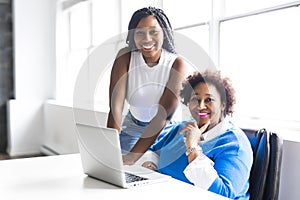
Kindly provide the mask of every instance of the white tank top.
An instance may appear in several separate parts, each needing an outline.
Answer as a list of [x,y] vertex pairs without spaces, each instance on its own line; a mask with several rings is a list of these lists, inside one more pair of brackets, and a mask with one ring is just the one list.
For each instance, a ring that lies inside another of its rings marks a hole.
[[[169,52],[166,50],[162,49],[162,53],[158,64],[152,67],[150,67],[146,64],[142,55],[139,51],[135,51],[131,52],[131,58],[128,71],[127,94],[126,99],[130,106],[129,109],[131,113],[134,117],[140,121],[145,122],[149,122],[155,115],[157,113],[159,101],[167,82],[169,79],[170,71],[174,62],[178,55]],[[175,115],[171,118],[174,119]],[[180,120],[177,116],[178,120]]]

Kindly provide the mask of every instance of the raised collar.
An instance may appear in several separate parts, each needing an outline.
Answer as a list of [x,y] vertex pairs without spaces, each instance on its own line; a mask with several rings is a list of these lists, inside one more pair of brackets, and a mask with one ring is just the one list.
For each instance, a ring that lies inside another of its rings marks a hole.
[[223,133],[228,129],[233,126],[232,125],[231,123],[230,123],[228,118],[227,117],[225,118],[219,123],[211,129],[206,132],[202,135],[202,141],[201,139],[200,143],[204,143],[218,136]]

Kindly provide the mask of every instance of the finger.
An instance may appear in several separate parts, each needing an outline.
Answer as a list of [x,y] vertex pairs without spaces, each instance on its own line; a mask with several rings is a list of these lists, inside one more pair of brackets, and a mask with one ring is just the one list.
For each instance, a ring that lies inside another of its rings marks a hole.
[[184,127],[184,129],[183,127],[179,133],[182,134],[183,134],[187,131],[188,131],[186,127]]
[[188,123],[185,123],[185,126],[181,129],[180,134],[183,134],[189,130],[188,125]]
[[194,121],[193,125],[194,127],[198,127],[198,125],[196,121]]
[[192,121],[194,122],[189,122],[185,123],[185,126],[194,126],[196,124],[197,126],[197,122]]
[[181,128],[180,134],[184,134],[186,131],[187,133],[190,132],[193,128],[193,126],[189,125],[186,125],[182,130]]
[[199,128],[199,129],[201,133],[201,134],[207,129],[210,124],[210,121],[208,121],[208,122],[204,124],[204,125]]

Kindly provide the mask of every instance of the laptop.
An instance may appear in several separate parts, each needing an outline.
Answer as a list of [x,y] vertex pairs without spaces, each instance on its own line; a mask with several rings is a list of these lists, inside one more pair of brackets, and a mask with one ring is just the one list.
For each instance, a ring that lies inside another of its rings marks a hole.
[[77,136],[82,165],[84,173],[93,178],[124,188],[128,188],[156,183],[166,181],[170,179],[170,176],[162,174],[138,165],[123,165],[122,156],[119,138],[119,135],[116,129],[96,126],[86,124],[76,123],[77,131],[78,135]]

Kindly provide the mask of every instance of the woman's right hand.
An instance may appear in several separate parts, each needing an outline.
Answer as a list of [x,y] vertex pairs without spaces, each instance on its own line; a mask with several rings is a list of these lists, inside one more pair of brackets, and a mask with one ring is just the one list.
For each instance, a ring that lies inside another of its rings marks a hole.
[[205,131],[209,125],[210,123],[210,121],[209,121],[202,126],[203,127],[198,128],[197,122],[189,122],[185,123],[185,127],[180,131],[180,134],[182,134],[186,133],[185,140],[185,142],[186,148],[195,147],[197,146],[201,136]]

